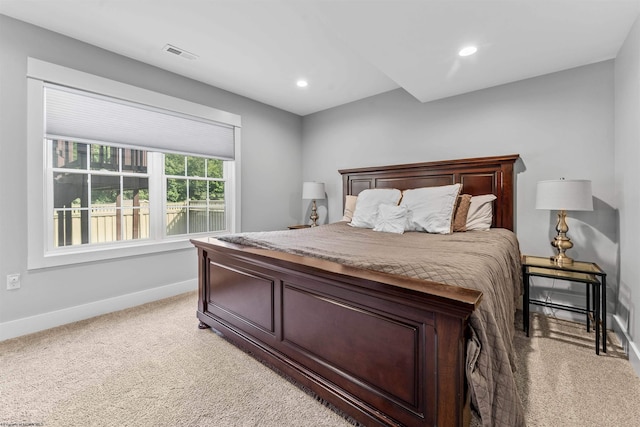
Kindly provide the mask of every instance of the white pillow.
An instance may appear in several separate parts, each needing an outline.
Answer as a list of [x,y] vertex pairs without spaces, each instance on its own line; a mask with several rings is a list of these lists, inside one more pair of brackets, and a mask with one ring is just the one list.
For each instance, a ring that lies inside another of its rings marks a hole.
[[429,233],[448,234],[452,232],[452,223],[453,213],[456,202],[461,187],[460,183],[451,185],[405,190],[403,193],[402,204],[408,207],[408,216],[407,231],[425,231]]
[[472,196],[467,218],[466,227],[466,231],[477,230],[485,231],[490,229],[492,222],[493,214],[492,212],[493,202],[497,197],[491,193],[486,195],[476,196]]
[[378,208],[378,213],[373,231],[387,232],[399,234],[403,234],[404,233],[407,220],[407,209],[405,205],[400,206],[387,204],[381,204]]
[[345,206],[342,221],[345,221],[350,222],[352,219],[356,205],[357,197],[358,196],[348,195],[345,198]]
[[357,198],[355,210],[350,225],[354,227],[365,228],[373,228],[378,214],[378,207],[382,204],[386,204],[397,205],[402,195],[399,189],[369,189],[361,191]]

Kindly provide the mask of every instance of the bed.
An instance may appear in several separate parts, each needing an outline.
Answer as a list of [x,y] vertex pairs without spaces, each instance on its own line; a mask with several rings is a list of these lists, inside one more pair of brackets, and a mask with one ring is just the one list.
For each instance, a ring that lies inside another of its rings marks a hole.
[[[473,398],[484,425],[523,425],[522,408],[514,386],[512,350],[513,315],[521,284],[519,265],[513,265],[510,272],[488,272],[486,280],[468,275],[458,280],[456,271],[476,269],[476,262],[499,265],[520,262],[517,252],[509,262],[493,255],[471,258],[446,273],[403,273],[397,268],[389,270],[363,257],[347,263],[329,253],[317,253],[323,240],[326,247],[348,233],[352,242],[386,234],[351,228],[343,222],[307,229],[265,233],[241,233],[232,237],[192,239],[198,250],[199,287],[198,312],[201,328],[214,328],[235,344],[314,393],[319,398],[363,425],[398,426],[460,426],[470,424],[470,402]],[[513,155],[342,170],[344,195],[357,195],[365,189],[380,188],[412,189],[461,183],[463,194],[494,194],[492,228],[490,232],[454,233],[455,237],[435,236],[439,249],[431,256],[446,264],[461,247],[470,248],[472,243],[484,248],[488,244],[484,239],[493,236],[518,250],[513,231],[514,213],[514,164],[519,155]],[[512,288],[500,297],[491,285],[476,286],[476,282],[504,281]],[[375,245],[392,254],[397,245],[411,246],[410,240]],[[498,321],[488,314],[488,307],[498,307]],[[484,323],[500,323],[498,334]],[[417,239],[419,233],[405,233],[403,239]],[[293,248],[280,248],[290,240]],[[478,366],[488,364],[488,372]],[[307,242],[318,241],[317,248]]]

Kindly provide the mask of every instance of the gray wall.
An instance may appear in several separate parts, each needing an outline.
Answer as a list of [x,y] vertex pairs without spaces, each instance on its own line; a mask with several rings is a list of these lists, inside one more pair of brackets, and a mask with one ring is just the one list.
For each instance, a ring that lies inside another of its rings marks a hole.
[[[575,258],[595,261],[609,273],[609,313],[613,312],[616,294],[617,242],[614,184],[614,97],[613,60],[599,63],[432,102],[421,103],[401,89],[307,116],[303,120],[303,179],[326,182],[328,200],[324,201],[329,221],[339,220],[342,215],[342,184],[338,169],[344,168],[520,153],[521,159],[516,166],[517,175],[516,230],[523,253],[544,256],[553,254],[549,242],[555,234],[556,213],[534,209],[536,185],[539,180],[561,178],[592,179],[595,211],[591,212],[569,212],[569,234],[575,245],[569,254]],[[558,281],[554,283],[534,278],[538,290],[556,302],[572,302],[583,304],[585,287]],[[568,313],[558,311],[559,317]]]
[[[0,204],[0,311],[0,328],[6,322],[93,303],[181,283],[196,283],[196,255],[194,249],[61,268],[27,271],[26,172],[26,69],[28,56],[206,105],[240,115],[242,119],[242,231],[281,229],[300,220],[301,165],[301,117],[150,66],[40,28],[0,15]],[[8,292],[4,282],[8,273],[21,273],[22,289]]]
[[620,240],[619,297],[616,320],[618,321],[623,334],[626,329],[627,339],[633,342],[630,348],[630,360],[640,375],[640,313],[640,285],[638,280],[640,276],[640,221],[640,172],[638,165],[640,158],[640,19],[636,21],[616,59],[615,68],[615,111],[616,115],[615,130],[615,184],[619,217]]

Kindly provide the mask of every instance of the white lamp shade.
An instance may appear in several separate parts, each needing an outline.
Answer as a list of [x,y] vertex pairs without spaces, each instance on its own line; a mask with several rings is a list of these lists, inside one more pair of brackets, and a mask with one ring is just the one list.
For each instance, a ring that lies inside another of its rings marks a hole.
[[592,190],[591,181],[587,180],[562,180],[553,180],[541,181],[537,183],[536,209],[577,211],[593,211]]
[[314,182],[303,182],[303,193],[302,195],[303,199],[312,199],[316,200],[321,199],[325,199],[325,190],[324,183]]

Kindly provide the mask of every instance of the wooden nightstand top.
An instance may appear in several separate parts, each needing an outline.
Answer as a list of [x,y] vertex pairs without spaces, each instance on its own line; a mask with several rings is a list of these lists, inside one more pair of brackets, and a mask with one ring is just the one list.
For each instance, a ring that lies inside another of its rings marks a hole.
[[298,225],[294,225],[288,226],[288,229],[292,230],[299,229],[310,228],[311,226],[312,225],[305,224],[302,224]]

